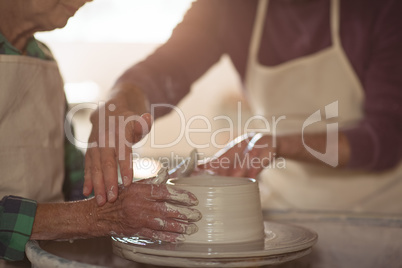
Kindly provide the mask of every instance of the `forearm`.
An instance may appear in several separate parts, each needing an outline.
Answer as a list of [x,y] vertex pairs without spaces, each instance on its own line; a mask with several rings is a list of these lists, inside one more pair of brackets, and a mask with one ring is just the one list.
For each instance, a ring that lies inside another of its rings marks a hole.
[[121,81],[116,83],[112,89],[109,95],[109,103],[112,103],[116,105],[116,107],[120,107],[122,105],[127,108],[131,111],[135,112],[140,115],[146,113],[150,113],[150,106],[148,98],[140,88],[133,83]]
[[[151,105],[159,105],[151,111],[152,115],[155,119],[164,115],[171,111],[170,105],[176,105],[189,91],[191,84],[183,74],[186,73],[182,69],[174,66],[162,56],[153,55],[144,62],[139,63],[126,70],[117,81],[112,91],[113,96],[115,96],[113,92],[125,92],[126,101],[130,102],[132,106],[139,101],[146,101],[148,110],[151,109]],[[160,68],[155,68],[154,64],[155,65]],[[131,92],[131,94],[127,94],[127,92]]]
[[48,203],[38,204],[32,231],[31,239],[38,240],[59,240],[83,238],[87,238],[106,235],[109,231],[105,227],[98,224],[96,209],[97,206],[94,199],[90,199],[76,202],[54,203]]
[[226,9],[227,4],[213,1],[209,2],[198,1],[192,4],[192,6],[186,13],[181,23],[176,26],[167,42],[160,46],[144,60],[134,65],[125,71],[118,79],[116,84],[123,83],[129,83],[141,89],[151,104],[170,104],[165,106],[161,105],[155,108],[152,115],[155,119],[168,113],[172,110],[170,105],[177,105],[190,91],[191,85],[198,79],[212,66],[220,60],[222,54],[226,52],[221,39],[213,37],[220,36],[220,24],[225,22],[222,15]]
[[190,207],[198,203],[196,197],[190,193],[183,190],[171,188],[164,184],[158,185],[137,183],[127,187],[121,188],[117,200],[112,203],[108,202],[102,206],[98,206],[94,198],[81,201],[38,205],[30,239],[41,240],[63,240],[88,238],[113,235],[124,236],[142,236],[170,242],[176,242],[182,238],[182,234],[192,234],[198,229],[193,222],[201,218],[200,212]]
[[338,155],[338,167],[343,167],[348,164],[350,157],[350,147],[347,139],[345,135],[341,133],[338,134],[337,144],[327,144],[327,133],[319,133],[315,134],[303,134],[304,142],[300,134],[284,136],[280,136],[276,137],[276,157],[284,157],[285,159],[289,159],[325,165],[327,164],[313,155],[306,149],[306,145],[315,151],[320,153],[325,154],[329,146],[336,149],[330,153]]

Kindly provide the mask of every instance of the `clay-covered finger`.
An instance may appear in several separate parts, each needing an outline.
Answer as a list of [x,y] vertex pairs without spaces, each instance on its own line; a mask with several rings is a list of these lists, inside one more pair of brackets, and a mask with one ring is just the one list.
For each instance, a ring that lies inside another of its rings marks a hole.
[[184,168],[181,172],[183,177],[185,177],[190,176],[193,172],[198,162],[198,153],[197,149],[193,149],[190,154],[189,160],[185,162]]
[[168,170],[166,167],[162,167],[158,172],[157,176],[155,177],[150,178],[139,181],[140,182],[146,184],[162,184],[166,183],[166,182],[169,178]]
[[200,211],[196,209],[188,207],[180,206],[168,203],[165,203],[164,206],[165,206],[164,211],[165,209],[165,217],[189,221],[192,222],[199,221],[202,217],[202,215]]
[[149,180],[150,179],[146,179],[134,183],[130,186],[124,189],[124,191],[128,191],[128,195],[135,195],[140,198],[150,201],[162,201],[170,203],[175,204],[186,206],[193,206],[198,204],[198,200],[195,195],[190,192],[183,189],[178,188],[174,186],[165,184],[147,184],[142,182]]
[[185,238],[183,234],[168,232],[158,231],[146,228],[143,228],[136,234],[142,237],[148,238],[153,240],[157,240],[167,242],[174,243],[181,242],[185,240]]
[[106,197],[105,186],[101,167],[100,154],[98,149],[94,149],[90,155],[91,159],[91,169],[90,169],[93,187],[94,187],[95,197],[96,201],[99,206],[101,206],[106,203]]
[[[117,157],[119,164],[120,172],[122,180],[122,181],[125,187],[131,184],[133,179],[132,155],[132,148],[130,143],[130,145],[124,144],[119,144],[119,149],[117,149]],[[126,141],[119,141],[120,143],[124,143]]]
[[164,217],[165,218],[177,219],[182,220],[193,222],[200,220],[202,218],[202,214],[197,209],[179,205],[177,205],[165,202],[154,202],[151,207],[146,209],[153,212],[147,212],[156,215],[160,215]]
[[191,206],[196,205],[198,204],[198,200],[194,194],[185,190],[169,185],[161,184],[163,185],[151,185],[151,198],[158,201],[165,201],[170,203],[179,204],[187,206]]
[[193,223],[189,223],[172,219],[166,218],[153,218],[147,221],[149,223],[147,224],[148,228],[159,231],[170,232],[185,234],[189,235],[197,232],[198,231],[198,227]]
[[121,175],[122,181],[124,186],[128,186],[132,183],[133,177],[133,172],[131,156],[131,147],[130,149],[126,148],[125,156],[124,160],[119,160],[120,173]]
[[90,158],[88,152],[87,153],[85,156],[85,161],[84,178],[83,193],[85,196],[89,196],[91,193],[93,189],[93,187],[91,175],[90,168],[91,170],[91,163]]
[[128,120],[124,123],[121,123],[120,126],[119,131],[116,132],[116,137],[115,137],[118,142],[118,146],[116,148],[116,156],[118,160],[119,164],[121,177],[123,182],[124,186],[129,186],[132,182],[133,175],[132,160],[132,145],[134,144],[133,127],[133,122],[129,121],[139,116],[132,116],[125,119]]
[[120,168],[120,171],[123,183],[126,187],[132,183],[133,174],[132,161],[132,145],[133,145],[142,139],[142,137],[148,133],[151,127],[152,121],[150,114],[145,114],[141,116],[135,115],[126,115],[124,121],[119,123],[119,129],[116,133],[116,140],[118,140],[118,145],[116,150]]
[[107,197],[108,202],[114,202],[117,198],[118,191],[117,176],[117,165],[115,156],[115,152],[114,148],[104,148],[100,150],[101,152],[101,165]]

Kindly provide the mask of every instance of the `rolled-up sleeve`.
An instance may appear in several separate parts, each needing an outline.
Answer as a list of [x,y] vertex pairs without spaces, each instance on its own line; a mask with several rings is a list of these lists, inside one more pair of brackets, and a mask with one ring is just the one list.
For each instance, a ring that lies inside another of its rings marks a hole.
[[30,237],[35,217],[37,204],[35,201],[15,196],[5,196],[0,202],[0,257],[4,259],[14,261],[21,260],[24,258],[25,246]]

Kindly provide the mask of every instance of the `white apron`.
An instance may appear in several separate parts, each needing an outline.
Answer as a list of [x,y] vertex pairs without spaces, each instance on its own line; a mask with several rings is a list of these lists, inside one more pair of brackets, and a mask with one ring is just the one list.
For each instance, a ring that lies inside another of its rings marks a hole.
[[[276,130],[277,135],[303,132],[303,124],[311,114],[321,109],[322,121],[312,124],[304,129],[304,133],[326,132],[326,126],[335,118],[341,129],[351,125],[363,118],[362,107],[364,99],[364,92],[358,79],[342,48],[339,33],[339,0],[332,0],[330,18],[332,46],[316,53],[289,61],[273,67],[263,66],[257,60],[259,47],[269,0],[261,0],[258,9],[250,47],[248,63],[245,82],[251,107],[255,115],[262,115],[270,121],[273,115],[278,119],[281,115],[287,118],[280,121]],[[309,164],[293,161],[286,159],[286,168],[282,169],[274,167],[266,168],[261,174],[260,184],[263,208],[268,209],[294,211],[339,211],[396,214],[402,215],[402,164],[388,172],[374,173],[342,170],[330,167]],[[331,113],[330,109],[325,112],[325,106],[335,104],[337,111]]]
[[56,62],[43,60],[25,56],[0,55],[0,169],[1,173],[0,188],[0,197],[7,195],[16,195],[36,200],[40,202],[63,201],[62,188],[64,173],[64,160],[63,121],[65,110],[65,100],[62,80]]

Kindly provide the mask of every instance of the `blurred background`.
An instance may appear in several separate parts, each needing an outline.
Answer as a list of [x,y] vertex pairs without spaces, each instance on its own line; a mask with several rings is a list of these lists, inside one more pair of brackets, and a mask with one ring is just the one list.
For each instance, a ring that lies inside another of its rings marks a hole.
[[[66,94],[71,107],[84,103],[96,103],[105,99],[105,93],[110,89],[114,82],[125,69],[146,57],[169,38],[173,29],[181,20],[193,1],[189,0],[97,0],[87,4],[70,20],[65,28],[58,30],[37,34],[36,38],[44,42],[50,47],[59,63],[60,69],[65,81]],[[241,102],[241,85],[238,77],[228,57],[224,57],[193,86],[191,94],[184,99],[179,105],[180,110],[184,112],[186,120],[186,127],[193,129],[205,129],[204,133],[190,133],[188,137],[182,136],[183,118],[174,112],[162,118],[155,123],[152,136],[147,138],[147,142],[135,151],[142,156],[155,157],[188,156],[195,144],[202,145],[198,147],[199,152],[205,156],[211,155],[227,143],[230,139],[239,134],[237,125],[232,125],[225,120],[217,120],[215,116],[226,115],[236,119],[241,111],[243,118],[247,117],[248,111],[246,104]],[[91,127],[89,122],[90,108],[78,111],[73,118],[77,141],[87,142]],[[223,128],[227,129],[217,133],[211,137],[212,132]]]

